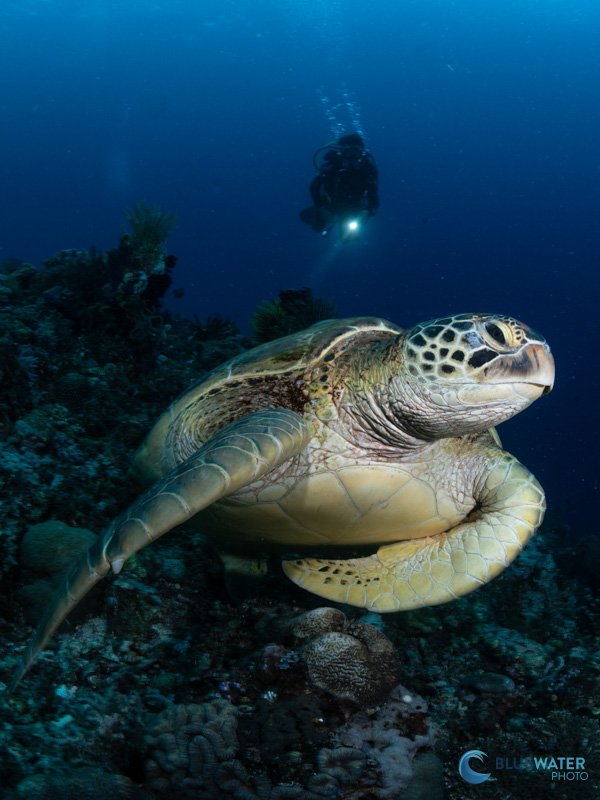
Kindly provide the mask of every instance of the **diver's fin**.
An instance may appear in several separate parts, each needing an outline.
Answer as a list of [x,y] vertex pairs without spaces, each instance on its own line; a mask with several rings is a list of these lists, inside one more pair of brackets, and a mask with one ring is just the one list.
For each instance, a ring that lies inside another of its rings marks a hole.
[[314,206],[310,207],[303,210],[298,214],[303,222],[312,226],[314,222],[315,218],[315,214],[316,210]]

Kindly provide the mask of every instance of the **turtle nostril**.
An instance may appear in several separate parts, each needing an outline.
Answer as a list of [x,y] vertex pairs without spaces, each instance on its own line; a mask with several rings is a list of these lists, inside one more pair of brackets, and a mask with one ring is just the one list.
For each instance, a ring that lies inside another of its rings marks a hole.
[[502,345],[506,344],[506,339],[503,332],[499,326],[492,322],[485,323],[485,328],[490,337],[499,344]]

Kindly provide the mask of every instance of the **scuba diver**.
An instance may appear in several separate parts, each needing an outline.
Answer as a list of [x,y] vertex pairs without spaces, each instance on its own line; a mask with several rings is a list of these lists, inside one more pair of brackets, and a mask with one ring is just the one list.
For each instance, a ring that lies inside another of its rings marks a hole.
[[[317,150],[313,157],[313,162],[319,173],[313,180],[310,186],[310,193],[314,205],[300,212],[301,221],[311,225],[314,230],[325,237],[338,222],[341,226],[343,239],[353,238],[359,233],[361,225],[370,217],[374,215],[379,206],[378,191],[378,172],[374,159],[366,149],[364,141],[360,134],[352,133],[330,142]],[[320,154],[325,153],[319,162]]]

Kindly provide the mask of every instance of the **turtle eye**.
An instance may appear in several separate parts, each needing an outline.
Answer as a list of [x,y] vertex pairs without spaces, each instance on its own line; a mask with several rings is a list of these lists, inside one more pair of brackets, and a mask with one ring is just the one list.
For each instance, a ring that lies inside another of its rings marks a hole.
[[484,327],[489,336],[496,342],[501,345],[506,345],[506,340],[505,335],[499,326],[492,322],[487,322]]

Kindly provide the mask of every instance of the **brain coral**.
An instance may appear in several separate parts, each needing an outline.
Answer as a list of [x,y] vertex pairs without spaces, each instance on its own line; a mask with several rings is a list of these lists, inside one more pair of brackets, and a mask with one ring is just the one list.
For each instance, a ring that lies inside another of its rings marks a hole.
[[321,607],[307,612],[292,620],[292,627],[293,635],[298,639],[306,639],[322,633],[343,630],[348,621],[345,615],[340,611],[336,609],[328,607]]
[[[152,791],[155,798],[176,798],[180,800],[297,800],[337,800],[340,796],[339,784],[353,781],[361,775],[366,759],[360,751],[350,747],[324,748],[318,754],[317,765],[318,772],[313,772],[312,764],[308,765],[308,777],[304,787],[295,782],[274,783],[266,772],[259,768],[256,757],[252,758],[250,769],[243,763],[237,733],[239,711],[226,700],[218,699],[199,705],[180,705],[171,707],[158,715],[146,738],[149,749],[149,758],[146,764],[147,785]],[[278,771],[283,770],[281,760]]]
[[[285,739],[286,733],[270,723],[269,712],[278,709],[287,716],[290,726],[302,727],[298,714],[304,700],[299,696],[297,704],[282,700],[275,704],[265,703],[263,715],[249,705],[234,707],[228,700],[214,699],[199,705],[170,706],[150,721],[147,737],[146,787],[156,800],[275,800],[334,800],[376,797],[382,800],[397,800],[399,791],[411,782],[415,754],[422,748],[431,748],[434,742],[434,730],[429,721],[425,702],[399,684],[391,693],[385,704],[376,709],[348,711],[342,724],[328,735],[327,743],[317,749],[315,736],[308,731],[290,747],[280,749],[271,759],[257,743],[262,742],[277,750],[275,737]],[[418,789],[440,784],[435,762],[417,774]],[[413,793],[414,800],[426,800],[427,795]],[[408,728],[419,729],[413,739]]]
[[150,756],[146,764],[146,773],[148,786],[160,796],[177,797],[181,800],[196,800],[200,791],[215,785],[218,779],[231,780],[235,770],[235,765],[223,766],[225,762],[233,762],[239,746],[236,734],[238,711],[226,700],[217,699],[209,703],[172,706],[159,716],[147,737]]
[[363,708],[381,702],[400,679],[399,662],[392,642],[377,628],[369,624],[349,621],[341,612],[327,608],[320,608],[298,617],[293,627],[294,634],[302,639],[314,634],[303,646],[301,652],[308,669],[310,680],[314,685],[338,698],[353,701]]

